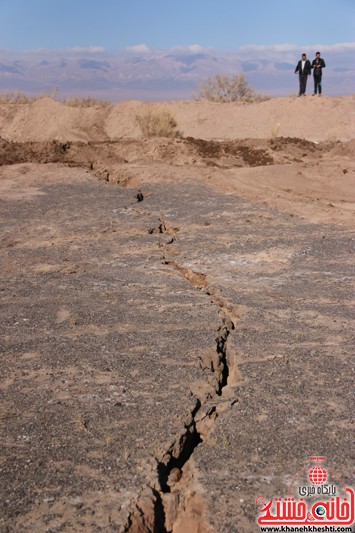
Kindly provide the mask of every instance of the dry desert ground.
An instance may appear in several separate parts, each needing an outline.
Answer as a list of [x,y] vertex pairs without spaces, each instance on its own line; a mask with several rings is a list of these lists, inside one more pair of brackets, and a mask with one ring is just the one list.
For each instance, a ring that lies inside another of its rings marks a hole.
[[[185,101],[154,103],[127,101],[108,106],[72,107],[46,97],[27,104],[0,104],[1,335],[0,388],[0,533],[114,532],[145,533],[248,533],[259,531],[260,502],[287,496],[294,475],[309,466],[310,456],[324,456],[330,472],[336,472],[338,490],[353,486],[354,443],[354,320],[355,96],[279,98],[253,103],[220,103]],[[146,110],[171,112],[178,124],[177,138],[143,137],[135,117]]]

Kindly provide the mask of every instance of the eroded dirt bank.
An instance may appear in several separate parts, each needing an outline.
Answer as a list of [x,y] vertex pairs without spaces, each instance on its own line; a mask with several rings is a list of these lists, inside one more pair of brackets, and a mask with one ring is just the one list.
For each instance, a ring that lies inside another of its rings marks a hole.
[[[315,143],[299,138],[249,139],[230,141],[208,141],[190,137],[185,139],[172,140],[164,139],[130,139],[102,142],[62,142],[56,141],[34,142],[17,142],[0,139],[0,165],[10,165],[24,163],[60,163],[89,170],[100,179],[125,187],[140,187],[147,183],[162,180],[166,183],[196,179],[214,186],[218,191],[248,198],[316,222],[340,223],[353,227],[355,208],[354,178],[355,174],[355,141]],[[23,185],[19,176],[11,182],[8,177],[1,194],[16,194],[15,190]]]
[[[353,399],[351,345],[353,280],[350,179],[354,171],[351,142],[319,145],[298,139],[255,140],[212,142],[190,138],[178,140],[128,140],[100,143],[12,143],[1,140],[1,246],[2,250],[1,309],[2,350],[1,367],[1,527],[4,532],[56,531],[247,533],[256,530],[256,495],[286,494],[290,476],[316,452],[329,457],[333,467],[349,484],[352,458],[350,408]],[[298,198],[299,180],[310,187]],[[258,183],[262,171],[267,183]],[[334,181],[325,187],[327,175]]]

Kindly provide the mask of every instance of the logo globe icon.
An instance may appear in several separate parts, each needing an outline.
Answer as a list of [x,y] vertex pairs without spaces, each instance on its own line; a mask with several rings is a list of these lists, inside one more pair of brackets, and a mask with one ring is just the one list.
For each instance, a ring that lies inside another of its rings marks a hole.
[[316,515],[320,517],[324,517],[326,513],[326,510],[324,506],[322,505],[318,506],[317,507],[315,510]]
[[314,484],[319,485],[325,483],[325,482],[327,478],[327,474],[326,470],[318,466],[314,466],[309,472],[309,480]]

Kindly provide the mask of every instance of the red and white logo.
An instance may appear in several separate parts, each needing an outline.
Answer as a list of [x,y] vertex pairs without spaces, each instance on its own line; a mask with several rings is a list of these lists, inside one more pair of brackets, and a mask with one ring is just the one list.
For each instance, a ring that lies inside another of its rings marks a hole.
[[297,473],[290,484],[287,497],[276,497],[266,502],[262,496],[256,497],[256,504],[259,508],[259,516],[256,522],[261,526],[280,526],[281,531],[283,526],[352,526],[355,521],[355,494],[353,488],[343,486],[338,476],[332,469],[324,467],[325,457],[313,456],[309,458],[312,463]]

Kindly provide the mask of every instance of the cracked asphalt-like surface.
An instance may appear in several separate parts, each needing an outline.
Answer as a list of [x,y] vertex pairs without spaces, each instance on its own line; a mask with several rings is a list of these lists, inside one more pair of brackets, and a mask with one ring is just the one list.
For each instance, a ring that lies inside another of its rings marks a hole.
[[[324,454],[347,483],[351,483],[351,468],[354,463],[352,414],[354,369],[352,327],[353,264],[351,258],[355,238],[349,228],[311,223],[234,196],[221,193],[198,181],[165,184],[157,181],[143,188],[143,201],[137,201],[137,191],[101,182],[83,170],[57,167],[55,182],[46,181],[46,167],[18,166],[24,174],[42,173],[35,194],[1,201],[1,370],[0,532],[98,532],[125,531],[247,533],[257,530],[255,497],[285,495],[292,474],[306,464],[311,455]],[[167,477],[159,480],[157,468]]]

